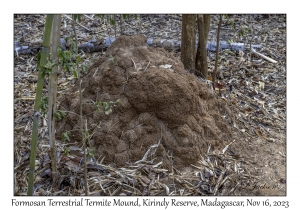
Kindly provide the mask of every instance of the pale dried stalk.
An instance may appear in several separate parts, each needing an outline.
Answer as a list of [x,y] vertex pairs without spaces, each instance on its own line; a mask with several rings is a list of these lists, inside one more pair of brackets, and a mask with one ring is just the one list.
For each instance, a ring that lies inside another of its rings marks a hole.
[[[50,74],[49,78],[48,99],[49,97],[48,116],[48,125],[49,141],[51,153],[53,182],[56,183],[57,177],[56,155],[55,134],[55,119],[54,115],[56,111],[56,100],[57,94],[58,72],[58,68],[59,67],[55,66],[52,73]],[[52,58],[54,62],[58,62],[58,55],[57,50],[60,44],[60,39],[61,19],[61,15],[54,15],[53,21],[52,38],[52,52],[53,58]]]
[[222,16],[220,13],[219,25],[218,23],[217,39],[216,53],[215,64],[215,68],[213,74],[213,88],[215,91],[215,86],[216,78],[218,63],[219,52],[219,48],[220,32],[222,21]]
[[273,63],[277,63],[278,62],[274,60],[258,52],[257,52],[252,48],[251,47],[251,52],[252,52],[257,55],[262,57],[263,58]]
[[[78,76],[79,86],[79,93],[80,97],[79,101],[80,105],[80,128],[82,136],[83,147],[84,151],[84,179],[85,191],[85,195],[88,196],[88,192],[87,175],[86,157],[86,144],[83,131],[82,118],[82,90],[81,83],[82,85],[81,77],[81,73],[77,63]],[[78,53],[78,42],[77,35],[75,27],[75,19],[73,14],[73,19],[72,26],[74,33],[75,37],[76,51],[76,56]]]
[[[82,27],[88,31],[92,31],[81,24],[76,22],[75,22],[76,24]],[[64,17],[68,18],[68,19],[73,21],[74,20],[67,15],[64,15]]]

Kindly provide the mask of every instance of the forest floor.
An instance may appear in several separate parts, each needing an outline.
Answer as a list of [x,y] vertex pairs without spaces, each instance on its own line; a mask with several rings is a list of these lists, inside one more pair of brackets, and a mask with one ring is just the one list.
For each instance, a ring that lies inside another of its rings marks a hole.
[[[170,195],[202,195],[211,194],[214,189],[221,191],[215,195],[286,195],[286,15],[233,15],[224,20],[221,29],[221,41],[236,43],[244,43],[245,50],[236,52],[224,49],[219,55],[218,89],[214,92],[207,84],[207,92],[211,91],[216,100],[220,99],[230,110],[232,117],[232,124],[227,124],[231,129],[233,138],[225,141],[223,148],[228,144],[230,149],[236,144],[237,148],[230,150],[227,156],[222,153],[202,153],[203,159],[199,160],[202,166],[191,166],[181,170],[171,167],[163,168],[158,165],[149,164],[139,165],[132,165],[127,169],[117,169],[114,164],[100,163],[89,167],[90,189],[94,195]],[[14,76],[14,190],[15,195],[26,195],[32,124],[33,108],[37,78],[35,51],[15,55]],[[47,132],[47,119],[42,118],[39,134],[39,142],[36,165],[35,195],[82,195],[82,169],[80,162],[82,155],[82,149],[80,144],[66,143],[58,140],[58,156],[63,175],[57,189],[51,187],[51,176],[48,139]],[[123,23],[122,29],[126,35],[142,34],[158,43],[162,40],[180,40],[181,34],[181,15],[139,15],[138,20],[133,17]],[[42,42],[45,19],[45,15],[16,15],[14,22],[15,33],[14,40],[22,46],[27,46],[31,49],[39,48]],[[118,37],[121,29],[119,23],[114,26],[105,23],[101,18],[88,14],[76,27],[80,44],[93,40],[103,43],[106,37]],[[216,183],[221,174],[215,171],[217,159],[226,168],[237,176],[223,175],[235,179],[236,186],[229,186],[234,192],[225,191],[225,178],[221,189]],[[64,98],[76,84],[76,80],[72,75],[64,74],[58,80],[58,92],[59,98]],[[105,52],[81,52],[87,66],[91,66],[105,55]],[[219,16],[212,15],[208,42],[216,41],[216,34]],[[70,21],[67,16],[63,16],[62,23],[62,37],[73,36],[73,32]],[[209,76],[213,72],[215,60],[215,53],[208,51],[208,58]],[[257,46],[256,51],[277,61],[273,63],[263,58],[253,54],[250,50],[250,43]],[[118,177],[121,172],[134,175],[138,177],[137,181],[130,180]],[[169,53],[173,60],[180,59],[180,51],[170,51]],[[155,177],[160,177],[162,181],[157,183],[151,178],[150,173]],[[44,95],[47,96],[47,82],[44,89]],[[64,155],[66,148],[70,151],[70,155]],[[94,187],[98,183],[102,184],[100,189]],[[127,185],[134,186],[134,193]],[[91,75],[96,72],[91,67]],[[148,171],[146,175],[140,171]],[[168,176],[170,180],[162,180]],[[222,131],[227,129],[215,128]],[[128,98],[133,97],[129,93]],[[99,162],[91,159],[91,162]],[[106,173],[110,173],[110,179]],[[215,142],[211,141],[213,147]],[[212,117],[213,113],[208,112]],[[153,188],[151,192],[150,184]]]

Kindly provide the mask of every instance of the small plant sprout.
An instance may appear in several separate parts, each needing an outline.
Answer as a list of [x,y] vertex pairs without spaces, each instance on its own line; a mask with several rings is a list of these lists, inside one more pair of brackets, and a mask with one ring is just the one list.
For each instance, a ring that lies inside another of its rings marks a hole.
[[54,114],[55,118],[59,121],[64,117],[66,116],[66,113],[63,111],[58,110],[58,112],[57,110]]
[[70,151],[68,147],[65,147],[64,150],[64,155],[67,156],[70,154]]
[[88,148],[87,152],[87,156],[94,157],[94,151],[95,150],[91,149]]
[[115,64],[115,62],[113,57],[111,56],[110,55],[109,59],[114,66]]
[[47,114],[48,104],[49,98],[47,97],[43,97],[41,101],[40,108],[43,113],[43,117],[45,117]]
[[70,141],[70,137],[69,136],[70,132],[68,131],[64,132],[63,132],[61,137],[63,141],[63,142]]
[[121,104],[121,100],[119,98],[118,100],[114,102],[112,101],[106,102],[96,101],[95,104],[97,111],[97,112],[104,111],[105,114],[107,115],[111,113],[112,113],[112,107],[114,107],[118,104]]

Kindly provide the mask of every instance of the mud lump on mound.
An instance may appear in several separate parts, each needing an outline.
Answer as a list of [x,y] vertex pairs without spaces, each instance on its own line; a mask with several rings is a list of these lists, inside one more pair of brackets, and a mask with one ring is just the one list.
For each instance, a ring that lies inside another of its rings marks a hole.
[[[83,79],[83,115],[88,124],[89,134],[93,134],[89,144],[94,150],[96,156],[105,156],[104,162],[108,164],[114,163],[118,166],[123,166],[142,159],[146,151],[153,145],[159,143],[153,158],[155,163],[162,161],[167,168],[173,165],[177,168],[182,168],[199,160],[202,152],[207,150],[209,144],[216,148],[221,149],[233,139],[230,127],[232,120],[231,112],[221,99],[217,99],[205,83],[200,82],[195,76],[186,72],[180,60],[163,49],[146,47],[146,37],[139,35],[134,36],[122,36],[115,40],[108,49],[106,54],[91,66],[88,74]],[[63,132],[70,131],[71,141],[81,141],[79,129],[79,95],[76,86],[61,100],[59,109],[75,112],[76,114],[68,112],[66,117],[58,123],[56,136],[59,140]],[[106,115],[102,112],[97,112],[94,102],[99,101],[105,102],[117,100],[121,99],[122,103],[114,108],[112,114]],[[169,69],[166,65],[172,65]]]

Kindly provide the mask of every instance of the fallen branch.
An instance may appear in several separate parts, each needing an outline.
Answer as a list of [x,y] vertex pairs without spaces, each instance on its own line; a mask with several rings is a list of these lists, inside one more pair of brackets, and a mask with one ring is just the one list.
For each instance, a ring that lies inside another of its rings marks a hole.
[[251,47],[251,52],[252,52],[257,55],[260,56],[265,59],[273,63],[277,63],[278,62],[262,54],[257,52],[252,48]]

